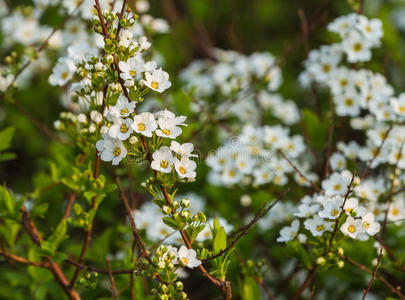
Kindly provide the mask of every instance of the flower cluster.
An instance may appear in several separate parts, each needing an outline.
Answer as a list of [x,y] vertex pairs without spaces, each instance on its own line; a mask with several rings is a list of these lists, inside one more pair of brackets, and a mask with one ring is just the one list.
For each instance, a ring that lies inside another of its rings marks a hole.
[[[222,184],[226,185],[241,184],[247,185],[251,184],[256,185],[261,185],[271,183],[278,185],[285,185],[288,180],[287,174],[295,171],[288,161],[279,154],[278,150],[295,162],[297,162],[299,157],[303,155],[306,149],[302,136],[299,135],[289,136],[289,129],[278,125],[274,126],[270,126],[256,127],[252,125],[245,125],[241,133],[238,137],[234,138],[227,144],[218,149],[212,154],[207,157],[207,165],[211,167],[210,182],[214,184]],[[294,177],[298,183],[304,185],[310,184],[305,179],[300,176]],[[307,178],[316,179],[316,174],[307,172]],[[302,164],[303,169],[306,170],[311,166]]]
[[[313,237],[317,237],[322,236],[326,232],[332,233],[340,221],[340,231],[346,236],[360,240],[366,240],[380,231],[380,225],[375,219],[373,212],[373,204],[365,201],[360,202],[359,198],[352,196],[353,175],[348,171],[344,171],[340,173],[335,172],[322,182],[322,193],[317,193],[311,196],[306,196],[302,198],[297,212],[293,213],[296,217],[304,219],[303,223],[306,230],[310,231]],[[298,237],[299,241],[303,243],[307,242],[307,235],[303,233],[298,234],[300,225],[298,220],[294,220],[291,225],[283,228],[280,232],[280,236],[276,241],[283,242],[289,241]],[[354,193],[356,196],[361,187],[357,186]],[[367,207],[362,205],[366,203]],[[356,181],[360,181],[357,177]]]

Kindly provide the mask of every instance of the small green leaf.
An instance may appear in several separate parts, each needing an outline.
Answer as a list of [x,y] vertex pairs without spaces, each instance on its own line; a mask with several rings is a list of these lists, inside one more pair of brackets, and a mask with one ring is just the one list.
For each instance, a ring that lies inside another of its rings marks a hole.
[[14,134],[14,127],[9,127],[1,131],[0,132],[0,142],[1,140],[0,147],[0,151],[2,151],[10,148],[11,144],[11,141]]
[[226,248],[227,244],[227,238],[226,233],[223,227],[220,227],[220,228],[214,238],[213,247],[214,252],[217,253]]
[[178,226],[177,222],[170,217],[164,217],[163,220],[164,223],[168,226],[176,230],[178,230],[179,227]]

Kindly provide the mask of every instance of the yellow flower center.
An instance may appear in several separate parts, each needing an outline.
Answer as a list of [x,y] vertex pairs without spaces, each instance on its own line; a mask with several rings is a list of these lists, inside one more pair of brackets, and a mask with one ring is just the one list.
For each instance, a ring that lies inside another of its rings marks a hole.
[[229,172],[229,176],[231,177],[235,177],[236,176],[236,172],[234,170],[230,170]]
[[154,89],[158,89],[159,85],[157,82],[153,81],[151,83],[151,87]]
[[355,101],[351,98],[346,98],[345,101],[345,105],[351,107],[349,106],[353,106],[354,102]]
[[136,77],[137,76],[137,72],[134,70],[130,70],[129,73],[131,76]]
[[364,221],[363,224],[366,229],[369,228],[369,224],[370,225],[367,221]]
[[334,184],[334,189],[335,191],[339,191],[341,189],[341,185],[340,184],[336,184],[335,186]]
[[120,131],[123,133],[127,133],[128,131],[128,127],[124,124],[123,123],[120,127]]
[[186,175],[186,169],[182,166],[180,167],[179,168],[179,172],[184,175],[185,173]]
[[66,80],[68,78],[69,74],[68,72],[64,72],[61,74],[61,78],[64,80]]
[[325,228],[325,226],[323,225],[318,225],[317,227],[316,225],[316,230],[319,231],[323,231]]
[[405,113],[405,106],[401,105],[400,107],[399,105],[399,112],[401,113]]
[[128,108],[123,108],[125,109],[122,109],[120,113],[122,114],[120,115],[124,115],[129,113],[129,112]]
[[224,159],[220,159],[219,162],[220,165],[224,165],[226,161]]
[[326,73],[330,72],[331,68],[332,67],[328,64],[324,64],[326,65],[323,65],[322,69],[324,73]]
[[121,148],[120,147],[116,147],[113,152],[113,155],[116,157],[120,155],[121,153]]
[[354,233],[356,230],[355,226],[354,225],[350,225],[348,226],[348,230],[350,233]]
[[143,123],[139,123],[137,126],[139,131],[144,131],[145,129],[145,125]]
[[186,257],[182,257],[184,258],[181,258],[181,260],[183,263],[183,264],[187,265],[189,261]]
[[168,136],[171,134],[171,131],[167,129],[163,129],[162,131],[163,133],[164,134]]
[[339,211],[336,209],[332,209],[331,214],[333,216],[334,216],[338,215]]
[[348,84],[348,80],[347,79],[344,79],[340,80],[340,85],[343,87],[347,85]]
[[360,43],[355,43],[353,46],[353,50],[356,52],[358,52],[362,50],[363,48],[362,44]]
[[391,214],[395,216],[397,216],[399,214],[399,210],[397,208],[393,208]]
[[167,168],[168,166],[168,162],[163,160],[163,161],[160,162],[160,167],[163,168]]

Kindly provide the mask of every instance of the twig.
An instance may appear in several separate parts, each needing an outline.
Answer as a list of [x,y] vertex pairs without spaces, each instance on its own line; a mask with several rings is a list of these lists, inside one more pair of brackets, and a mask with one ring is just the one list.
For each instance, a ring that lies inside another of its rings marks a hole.
[[397,158],[396,161],[394,168],[393,176],[391,181],[390,192],[389,194],[387,207],[385,212],[383,225],[382,236],[383,237],[385,236],[388,218],[388,214],[392,203],[393,197],[394,188],[396,179],[397,179],[396,172],[397,167],[399,162],[402,157],[402,151],[404,146],[405,140],[404,141],[403,140],[399,149],[399,153]]
[[363,14],[365,2],[365,0],[359,0],[361,1],[360,4],[358,12],[358,14]]
[[117,186],[119,187],[121,198],[123,201],[128,219],[130,220],[132,232],[134,237],[134,239],[138,244],[140,247],[142,254],[142,256],[149,260],[151,262],[149,253],[144,242],[143,241],[141,236],[140,235],[138,230],[131,212],[131,208],[130,208],[128,199],[121,185],[120,179],[118,176],[116,179]]
[[6,252],[2,250],[0,250],[0,256],[2,256],[6,258],[20,263],[37,267],[45,268],[49,268],[49,264],[45,262],[37,262],[31,261],[19,256],[9,253]]
[[267,201],[259,210],[251,221],[246,225],[242,227],[239,231],[239,233],[235,239],[224,249],[223,249],[216,254],[209,257],[203,260],[203,263],[205,263],[221,256],[236,245],[236,244],[243,236],[247,234],[250,228],[255,224],[269,211],[291,190],[287,189],[279,198],[270,205],[266,207],[268,205]]
[[[399,288],[394,287],[391,283],[386,280],[383,276],[377,273],[376,274],[377,278],[383,282],[391,291],[402,299],[405,299],[405,295],[403,295]],[[341,258],[347,261],[356,266],[362,270],[370,274],[373,274],[373,271],[349,257],[347,256],[341,256]]]
[[[79,300],[81,299],[79,295],[75,289],[69,287],[69,282],[59,265],[55,262],[52,262],[51,258],[48,257],[44,259],[49,265],[48,269],[50,270],[61,287],[68,297],[72,300]],[[34,244],[40,247],[42,238],[35,224],[31,218],[30,214],[23,205],[21,208],[22,216],[22,224],[24,228],[30,237]]]
[[332,94],[330,90],[329,91],[329,105],[330,109],[329,114],[330,112],[330,124],[328,134],[328,143],[325,160],[325,177],[326,179],[329,175],[330,171],[330,166],[329,168],[330,163],[330,159],[332,152],[333,133],[334,129],[334,121],[335,123],[334,114]]
[[392,124],[391,124],[385,134],[380,145],[372,158],[373,159],[370,159],[367,166],[362,175],[361,180],[363,180],[367,177],[369,172],[371,168],[371,166],[374,161],[380,153],[382,148],[390,133],[393,127]]
[[317,192],[322,193],[323,191],[311,180],[304,175],[294,163],[292,163],[290,159],[285,155],[283,151],[279,149],[278,151],[280,154],[300,176],[312,186]]
[[340,208],[341,210],[339,217],[335,220],[335,224],[334,229],[331,236],[326,249],[326,252],[328,252],[332,244],[334,238],[337,232],[338,226],[339,221],[344,213],[344,207],[348,198],[349,195],[352,191],[352,186],[354,181],[355,175],[355,171],[352,176],[352,178],[348,186],[347,187],[347,191],[344,197],[344,200]]
[[294,300],[296,300],[300,299],[303,293],[310,284],[312,281],[318,267],[318,265],[314,264],[311,268],[307,275],[307,276],[302,284],[299,289],[297,293],[294,298]]
[[378,258],[376,267],[372,274],[372,277],[368,285],[367,289],[365,289],[363,293],[363,297],[362,300],[365,300],[366,297],[371,288],[372,285],[376,278],[376,275],[381,261],[383,253],[383,246],[382,248],[381,246],[380,251]]
[[115,283],[113,275],[111,269],[110,261],[111,260],[107,259],[107,266],[109,274],[110,282],[111,283],[110,287],[112,291],[114,299],[117,300],[118,300],[118,296],[117,291],[115,287]]

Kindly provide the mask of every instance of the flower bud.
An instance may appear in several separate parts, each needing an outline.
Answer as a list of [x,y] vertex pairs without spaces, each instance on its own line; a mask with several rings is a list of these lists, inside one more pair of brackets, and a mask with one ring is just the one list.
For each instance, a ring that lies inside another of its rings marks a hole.
[[188,208],[190,204],[190,203],[189,199],[185,198],[181,200],[181,207],[186,208]]

